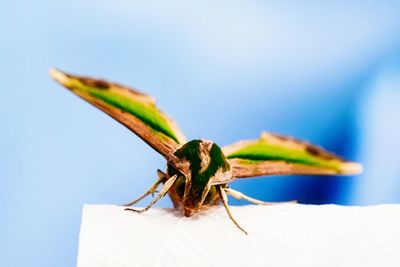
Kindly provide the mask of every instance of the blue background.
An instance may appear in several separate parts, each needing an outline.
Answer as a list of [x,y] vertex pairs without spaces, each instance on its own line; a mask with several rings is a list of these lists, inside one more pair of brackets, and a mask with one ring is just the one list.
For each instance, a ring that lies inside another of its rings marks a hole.
[[[240,139],[256,138],[262,130],[277,132],[309,140],[365,165],[365,174],[355,177],[271,177],[233,182],[232,187],[257,198],[273,201],[297,199],[304,203],[372,204],[400,202],[400,167],[398,154],[400,147],[400,1],[336,1],[332,3],[277,1],[65,1],[21,1],[1,0],[0,5],[0,137],[0,199],[1,203],[0,242],[0,266],[75,266],[82,204],[87,203],[122,204],[144,192],[156,178],[155,169],[165,167],[165,161],[137,137],[101,112],[74,96],[51,80],[48,75],[49,68],[55,66],[70,72],[104,77],[134,86],[158,98],[159,106],[177,120],[189,138],[208,138],[224,146]],[[158,205],[171,206],[167,197]]]

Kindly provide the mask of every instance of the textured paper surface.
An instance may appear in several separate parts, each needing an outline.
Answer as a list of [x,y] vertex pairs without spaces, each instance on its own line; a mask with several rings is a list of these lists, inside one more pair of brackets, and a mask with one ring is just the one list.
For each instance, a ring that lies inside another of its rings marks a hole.
[[249,232],[247,236],[237,229],[228,218],[223,207],[217,207],[186,219],[180,212],[166,209],[150,209],[147,213],[140,214],[124,211],[123,207],[106,205],[84,205],[78,256],[78,267],[135,266],[400,266],[400,205],[384,205],[368,207],[348,207],[332,205],[315,205],[283,204],[271,206],[249,206],[231,207],[233,215],[242,226]]

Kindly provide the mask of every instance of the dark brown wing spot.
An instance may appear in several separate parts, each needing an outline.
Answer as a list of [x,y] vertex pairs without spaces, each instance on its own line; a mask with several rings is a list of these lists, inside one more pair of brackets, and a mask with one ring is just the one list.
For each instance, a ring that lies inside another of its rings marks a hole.
[[320,156],[321,154],[321,153],[320,149],[317,148],[313,146],[309,145],[306,146],[306,151],[310,154],[314,156]]
[[322,158],[326,160],[337,160],[342,161],[344,162],[345,160],[333,154],[327,152],[320,148],[310,145],[306,145],[306,147],[305,148],[308,153],[314,156]]
[[289,137],[277,134],[273,133],[275,134],[272,134],[273,136],[282,141],[286,141],[293,140],[293,138],[289,138]]
[[287,136],[279,134],[274,133],[271,135],[278,139],[282,141],[286,141],[290,142],[290,141],[300,144],[307,145],[308,143],[302,140],[289,136]]
[[80,78],[80,81],[86,85],[92,87],[96,88],[97,89],[104,90],[109,89],[110,85],[108,82],[102,80],[98,80],[89,78]]

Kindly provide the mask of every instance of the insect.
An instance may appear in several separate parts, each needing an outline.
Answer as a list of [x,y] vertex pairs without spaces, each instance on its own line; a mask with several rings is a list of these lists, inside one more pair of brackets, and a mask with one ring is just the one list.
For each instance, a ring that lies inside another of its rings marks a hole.
[[257,200],[230,188],[228,184],[238,178],[244,178],[260,176],[293,174],[326,175],[351,175],[360,173],[363,169],[360,164],[347,161],[319,147],[306,142],[285,136],[266,132],[262,133],[259,139],[240,141],[222,148],[210,140],[187,140],[173,120],[168,117],[156,107],[154,98],[135,89],[120,84],[99,79],[69,74],[53,68],[49,73],[54,79],[77,95],[106,113],[128,128],[159,153],[167,160],[167,172],[157,170],[158,178],[148,191],[138,198],[125,205],[130,207],[149,195],[153,195],[162,183],[162,186],[157,196],[143,209],[126,208],[126,210],[141,213],[147,210],[168,193],[175,208],[183,210],[184,216],[190,217],[201,208],[222,203],[229,217],[238,228],[247,233],[234,219],[229,209],[227,195],[257,204],[267,205],[272,203]]

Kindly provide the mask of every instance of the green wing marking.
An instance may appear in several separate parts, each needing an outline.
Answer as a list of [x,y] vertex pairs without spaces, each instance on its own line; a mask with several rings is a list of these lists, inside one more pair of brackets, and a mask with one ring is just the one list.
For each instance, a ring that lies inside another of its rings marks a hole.
[[290,174],[314,174],[333,175],[337,174],[344,175],[359,174],[362,170],[362,166],[358,163],[346,161],[340,157],[321,148],[306,142],[289,137],[264,132],[258,140],[241,141],[232,145],[223,148],[223,152],[230,162],[233,172],[233,177],[251,177],[265,175]]
[[155,99],[132,88],[109,81],[64,73],[56,69],[52,69],[49,74],[61,84],[85,100],[102,110],[134,132],[147,143],[167,158],[176,150],[179,145],[186,143],[186,140],[176,124],[156,107],[155,103]]

